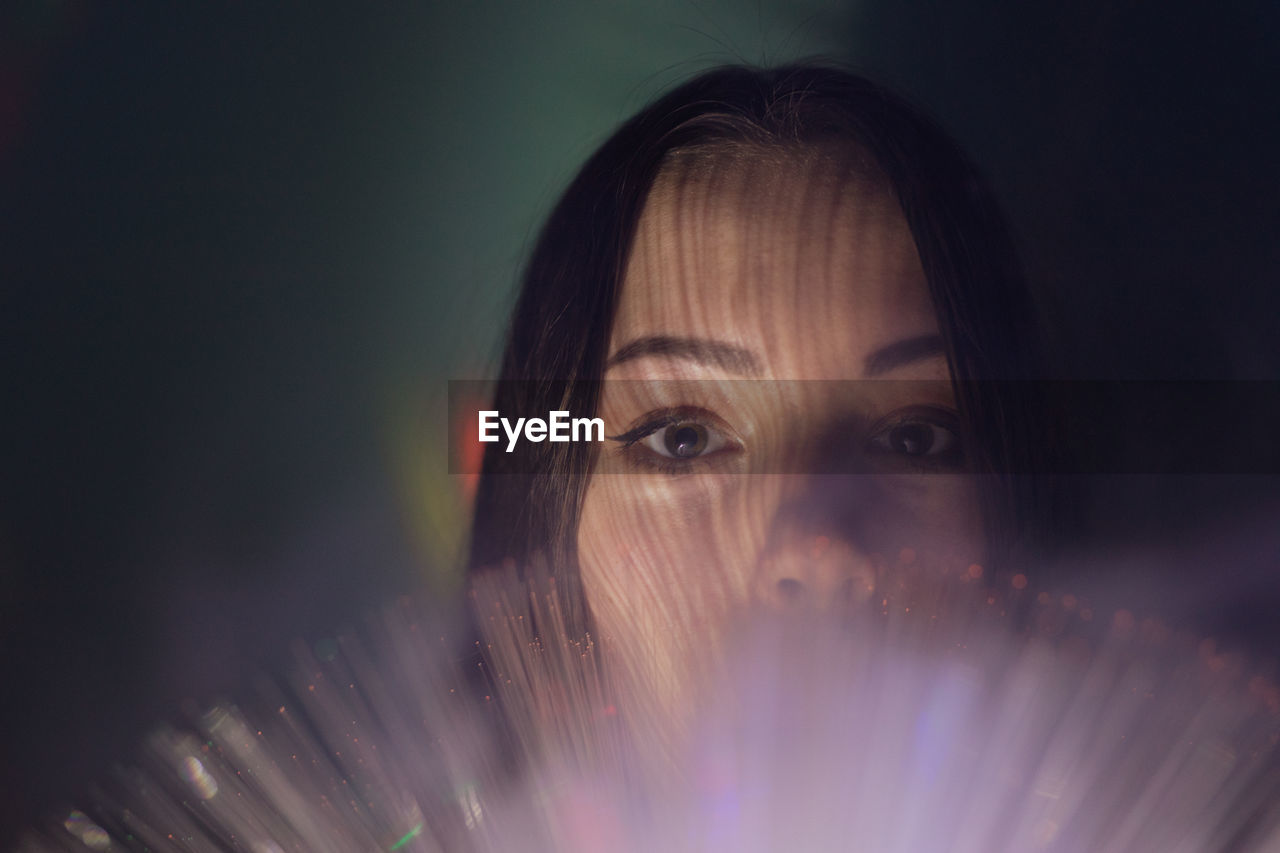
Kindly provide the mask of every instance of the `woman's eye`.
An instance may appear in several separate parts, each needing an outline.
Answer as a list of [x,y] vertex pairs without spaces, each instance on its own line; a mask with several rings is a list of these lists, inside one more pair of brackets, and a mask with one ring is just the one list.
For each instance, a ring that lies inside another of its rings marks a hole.
[[910,456],[922,456],[944,452],[955,442],[955,436],[950,431],[936,424],[926,423],[907,423],[891,428],[886,437],[890,448],[897,453]]
[[875,452],[931,464],[958,464],[964,460],[957,419],[943,413],[935,414],[910,415],[884,427],[874,434],[869,442]]
[[727,442],[724,436],[716,430],[698,422],[687,421],[668,424],[650,433],[639,442],[653,452],[665,458],[678,459],[691,459],[717,452],[725,447]]
[[607,438],[619,443],[622,458],[636,470],[656,472],[676,476],[711,470],[725,470],[722,463],[730,463],[743,449],[732,428],[712,412],[692,407],[681,407],[650,412],[635,426],[625,433]]

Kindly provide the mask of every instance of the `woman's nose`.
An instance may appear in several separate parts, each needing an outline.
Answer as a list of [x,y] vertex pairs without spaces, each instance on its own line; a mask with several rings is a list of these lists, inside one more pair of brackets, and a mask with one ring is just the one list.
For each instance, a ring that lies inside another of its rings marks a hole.
[[786,477],[774,481],[778,499],[763,550],[759,554],[752,588],[757,600],[772,603],[806,603],[810,606],[843,605],[865,602],[874,592],[878,581],[872,548],[867,547],[877,534],[867,528],[872,522],[870,507],[877,499],[871,478],[854,475],[807,475]]
[[876,585],[875,569],[869,556],[843,538],[808,532],[794,527],[776,532],[759,558],[753,585],[756,599],[767,603],[783,605],[803,604],[807,606],[845,606],[866,601],[874,592]]

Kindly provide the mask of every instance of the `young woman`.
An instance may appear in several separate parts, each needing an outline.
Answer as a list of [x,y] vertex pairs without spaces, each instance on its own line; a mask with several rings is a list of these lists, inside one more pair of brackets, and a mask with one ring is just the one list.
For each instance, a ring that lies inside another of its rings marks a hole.
[[505,563],[550,572],[563,594],[571,631],[608,640],[632,696],[651,696],[658,709],[678,708],[691,664],[717,649],[734,608],[758,600],[860,601],[894,581],[894,567],[911,564],[1006,581],[1020,571],[1016,554],[1039,524],[1032,477],[1042,436],[1032,382],[1041,370],[1033,313],[1001,219],[975,170],[941,131],[898,98],[848,71],[801,65],[768,70],[731,67],[705,73],[666,95],[622,126],[585,165],[551,214],[528,267],[509,332],[494,409],[526,418],[557,410],[604,419],[607,441],[488,446],[476,502],[471,564],[474,573]]
[[[302,663],[292,693],[251,716],[224,705],[204,716],[199,736],[163,731],[151,740],[152,775],[130,775],[124,800],[103,802],[101,822],[72,810],[55,830],[102,850],[116,837],[150,849],[659,850],[1276,850],[1280,689],[1204,643],[1185,649],[1159,624],[1122,610],[1095,623],[1112,634],[1091,647],[1083,607],[1044,605],[1031,631],[1009,631],[1008,607],[1028,585],[1020,550],[1040,525],[1035,480],[1046,440],[1034,391],[1040,370],[1030,308],[1002,226],[973,170],[939,131],[896,98],[844,71],[802,66],[766,71],[730,68],[701,75],[633,118],[588,162],[553,213],[527,271],[492,408],[508,420],[560,411],[604,421],[603,441],[491,443],[477,497],[472,560],[488,640],[489,680],[475,697],[431,662],[450,647],[405,601],[372,631],[376,658],[357,639]],[[522,594],[478,576],[507,564],[557,589],[522,614]]]

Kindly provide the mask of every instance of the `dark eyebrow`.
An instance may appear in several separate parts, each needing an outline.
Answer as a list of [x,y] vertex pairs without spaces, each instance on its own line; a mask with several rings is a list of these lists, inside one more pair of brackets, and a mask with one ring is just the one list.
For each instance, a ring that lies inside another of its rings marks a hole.
[[864,375],[868,377],[877,376],[914,362],[945,353],[945,344],[940,335],[927,335],[913,338],[904,339],[888,345],[868,355],[864,364]]
[[742,375],[754,375],[762,372],[758,358],[752,351],[741,347],[712,339],[668,336],[659,335],[639,338],[628,343],[616,351],[607,361],[605,370],[625,362],[646,356],[659,356],[686,359],[703,364],[717,367]]

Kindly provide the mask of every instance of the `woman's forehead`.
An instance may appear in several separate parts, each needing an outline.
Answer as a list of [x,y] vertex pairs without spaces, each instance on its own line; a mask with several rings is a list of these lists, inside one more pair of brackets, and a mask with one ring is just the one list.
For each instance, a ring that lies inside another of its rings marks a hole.
[[777,156],[678,159],[660,174],[642,212],[625,275],[613,332],[613,350],[646,336],[712,337],[758,352],[768,375],[802,378],[858,378],[865,355],[894,341],[938,333],[937,320],[910,230],[886,182],[859,165],[830,157]]

